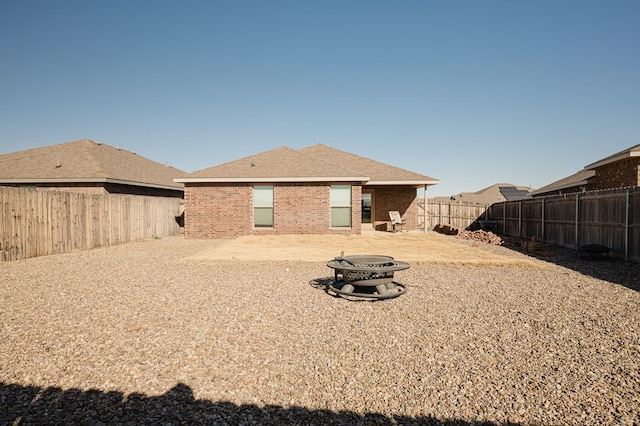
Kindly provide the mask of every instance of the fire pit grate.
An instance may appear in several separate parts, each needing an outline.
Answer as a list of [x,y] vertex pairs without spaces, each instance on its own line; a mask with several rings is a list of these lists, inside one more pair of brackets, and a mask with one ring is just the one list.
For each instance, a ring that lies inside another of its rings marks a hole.
[[386,299],[396,297],[406,292],[406,286],[393,280],[395,271],[403,270],[410,268],[408,263],[395,260],[393,257],[381,255],[358,255],[346,256],[342,254],[326,264],[335,271],[334,283],[329,285],[329,289],[338,295],[380,299]]

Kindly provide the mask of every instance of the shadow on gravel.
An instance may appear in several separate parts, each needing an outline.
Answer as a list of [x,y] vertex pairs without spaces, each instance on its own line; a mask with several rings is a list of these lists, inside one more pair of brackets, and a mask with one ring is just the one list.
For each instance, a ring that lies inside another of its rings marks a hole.
[[[0,383],[0,420],[2,425],[30,425],[75,424],[102,425],[106,424],[223,425],[255,424],[260,425],[424,425],[496,426],[494,422],[470,422],[453,419],[440,419],[429,416],[424,417],[388,416],[376,413],[360,414],[348,411],[335,412],[327,410],[312,410],[302,407],[285,408],[280,406],[237,405],[229,402],[194,399],[192,390],[186,384],[178,384],[163,395],[150,397],[140,394],[133,394],[126,397],[120,392],[104,392],[97,390],[84,391],[76,389],[63,390],[55,387],[44,388]],[[504,423],[512,426],[517,423]]]
[[534,252],[530,252],[515,246],[503,246],[505,247],[528,255],[532,257],[558,265],[595,278],[623,286],[632,289],[636,291],[640,291],[640,263],[637,262],[627,261],[613,257],[591,258],[582,258],[576,250],[557,247],[548,247],[545,254],[541,255]]

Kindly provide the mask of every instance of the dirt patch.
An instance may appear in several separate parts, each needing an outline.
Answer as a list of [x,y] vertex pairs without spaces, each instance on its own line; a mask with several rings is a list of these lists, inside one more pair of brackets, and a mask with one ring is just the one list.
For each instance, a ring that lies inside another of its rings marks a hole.
[[380,254],[392,256],[396,259],[411,262],[445,264],[480,265],[540,266],[539,262],[505,249],[500,253],[491,252],[471,245],[462,243],[451,237],[431,232],[427,233],[381,233],[345,236],[337,235],[289,235],[267,236],[246,236],[227,241],[222,241],[213,248],[186,258],[191,261],[282,261],[317,262],[330,260],[344,252],[345,255],[362,254]]

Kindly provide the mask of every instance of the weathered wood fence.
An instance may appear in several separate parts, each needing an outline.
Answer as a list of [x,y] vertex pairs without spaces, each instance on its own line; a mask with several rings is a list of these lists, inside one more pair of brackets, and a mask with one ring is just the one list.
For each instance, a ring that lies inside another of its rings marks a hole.
[[427,230],[433,229],[438,224],[448,224],[459,229],[466,229],[479,220],[488,219],[490,212],[490,206],[473,203],[449,202],[438,202],[426,199],[418,200],[417,207],[418,214],[417,229],[424,229],[425,220],[427,225]]
[[492,206],[490,213],[491,219],[497,222],[496,231],[504,235],[526,238],[534,237],[540,241],[576,249],[586,244],[597,244],[611,248],[615,254],[628,260],[640,261],[640,187],[627,189],[599,191],[529,199],[520,201],[497,203]]
[[0,261],[8,261],[114,245],[136,240],[177,235],[181,230],[175,218],[180,214],[180,199],[130,195],[100,195],[80,193],[0,187]]

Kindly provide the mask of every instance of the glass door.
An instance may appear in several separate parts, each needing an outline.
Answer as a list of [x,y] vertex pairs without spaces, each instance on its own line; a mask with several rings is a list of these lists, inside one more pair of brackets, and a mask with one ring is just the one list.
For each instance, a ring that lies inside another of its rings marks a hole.
[[374,218],[373,217],[373,192],[367,191],[362,191],[362,203],[361,207],[362,221],[363,224],[369,224],[373,223]]

